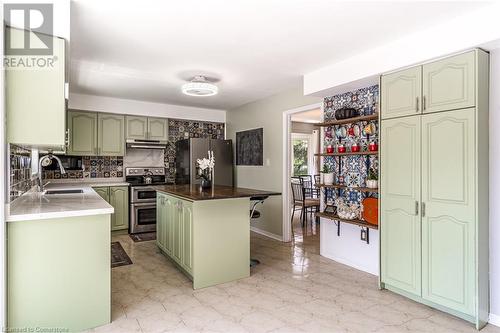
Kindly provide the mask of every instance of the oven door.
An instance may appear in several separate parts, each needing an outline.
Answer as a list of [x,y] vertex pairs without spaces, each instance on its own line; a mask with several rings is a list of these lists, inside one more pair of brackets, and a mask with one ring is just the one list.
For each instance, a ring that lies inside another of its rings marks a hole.
[[149,232],[156,231],[156,202],[150,202],[148,203],[134,203],[130,205],[130,211],[131,215],[130,222],[131,220],[130,230],[131,234],[136,233]]
[[156,202],[156,189],[151,187],[145,186],[143,187],[136,187],[132,188],[132,194],[131,201],[132,203],[149,202]]

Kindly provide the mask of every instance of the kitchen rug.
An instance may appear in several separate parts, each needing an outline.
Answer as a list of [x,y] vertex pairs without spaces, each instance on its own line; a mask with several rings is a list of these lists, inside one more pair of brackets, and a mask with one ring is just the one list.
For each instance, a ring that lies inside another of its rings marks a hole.
[[156,232],[146,232],[148,233],[131,234],[129,235],[131,239],[135,242],[140,242],[147,241],[156,240]]
[[112,242],[111,245],[111,267],[113,268],[126,265],[132,264],[131,260],[121,245],[120,242]]

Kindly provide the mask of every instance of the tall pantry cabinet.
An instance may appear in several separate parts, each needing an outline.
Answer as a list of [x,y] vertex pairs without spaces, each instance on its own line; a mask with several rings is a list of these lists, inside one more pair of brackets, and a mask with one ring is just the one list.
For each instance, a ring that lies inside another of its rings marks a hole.
[[487,324],[489,311],[488,248],[488,84],[489,60],[487,52],[477,49],[437,61],[386,75],[381,76],[380,194],[381,270],[380,275],[381,287],[385,288],[474,323],[478,329]]

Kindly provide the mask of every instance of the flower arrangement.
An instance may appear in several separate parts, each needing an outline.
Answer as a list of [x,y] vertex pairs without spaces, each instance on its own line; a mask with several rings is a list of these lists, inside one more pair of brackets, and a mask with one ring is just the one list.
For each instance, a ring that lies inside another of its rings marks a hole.
[[211,185],[210,183],[212,179],[212,176],[215,165],[215,160],[213,151],[208,151],[208,158],[197,159],[197,161],[199,177],[202,178],[202,187],[207,187]]

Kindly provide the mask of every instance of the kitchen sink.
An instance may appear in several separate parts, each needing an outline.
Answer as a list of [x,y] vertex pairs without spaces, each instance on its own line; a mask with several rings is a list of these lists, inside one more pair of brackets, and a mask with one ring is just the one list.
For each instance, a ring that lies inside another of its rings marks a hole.
[[45,195],[50,195],[67,194],[76,194],[83,193],[83,190],[81,189],[69,189],[65,190],[47,190],[45,193]]

